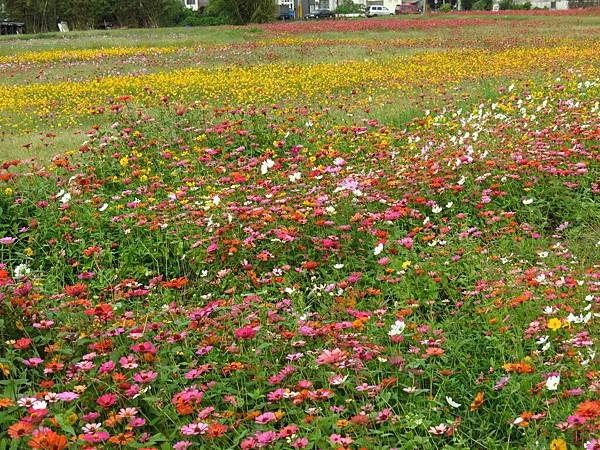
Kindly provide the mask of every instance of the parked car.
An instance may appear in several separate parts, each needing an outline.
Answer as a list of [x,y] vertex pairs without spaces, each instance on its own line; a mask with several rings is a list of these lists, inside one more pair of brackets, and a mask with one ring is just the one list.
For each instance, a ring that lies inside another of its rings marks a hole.
[[386,16],[393,15],[392,11],[387,8],[387,7],[379,5],[371,5],[367,7],[366,12],[366,17],[382,16]]
[[289,11],[284,11],[280,12],[279,17],[278,15],[278,20],[293,20],[295,17],[295,12],[292,10],[287,10]]
[[319,9],[317,10],[304,16],[305,21],[306,20],[311,19],[319,19],[332,18],[336,17],[334,12],[327,9]]
[[408,4],[405,4],[397,5],[395,9],[395,13],[396,15],[405,14],[417,14],[421,12],[418,3],[412,3]]

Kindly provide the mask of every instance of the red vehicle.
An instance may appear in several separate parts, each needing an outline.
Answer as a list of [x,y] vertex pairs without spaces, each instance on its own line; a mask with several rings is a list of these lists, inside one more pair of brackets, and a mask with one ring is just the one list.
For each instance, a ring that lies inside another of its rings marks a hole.
[[413,3],[397,5],[395,9],[395,13],[396,15],[405,14],[416,14],[420,13],[420,9],[418,3],[416,2],[414,3]]

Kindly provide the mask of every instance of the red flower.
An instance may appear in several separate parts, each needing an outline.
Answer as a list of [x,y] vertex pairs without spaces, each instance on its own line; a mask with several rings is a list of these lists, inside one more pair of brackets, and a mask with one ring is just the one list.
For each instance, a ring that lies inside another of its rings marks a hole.
[[68,295],[74,297],[78,297],[86,291],[87,286],[84,284],[74,284],[76,285],[67,286],[64,288],[64,292]]
[[103,408],[107,408],[115,404],[117,397],[115,394],[109,393],[110,394],[105,394],[101,396],[97,399],[97,404]]

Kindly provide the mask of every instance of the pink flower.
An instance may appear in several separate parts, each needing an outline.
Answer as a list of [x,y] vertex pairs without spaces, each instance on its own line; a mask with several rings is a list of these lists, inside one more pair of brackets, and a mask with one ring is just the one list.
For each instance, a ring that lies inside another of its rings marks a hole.
[[241,339],[250,339],[256,336],[256,329],[248,326],[245,327],[243,327],[236,330],[235,333],[236,338]]
[[351,445],[353,443],[353,439],[349,437],[342,437],[341,435],[337,434],[333,434],[331,435],[330,436],[330,441],[334,444],[340,445],[344,447]]
[[294,424],[290,424],[282,428],[279,432],[279,437],[282,438],[288,437],[293,435],[297,433],[299,427]]
[[83,435],[83,439],[87,442],[92,443],[97,443],[105,441],[110,437],[109,433],[105,431],[96,431],[92,433],[87,433]]
[[291,446],[294,448],[305,448],[308,444],[308,439],[306,438],[298,438],[293,442]]
[[584,444],[584,449],[587,450],[600,450],[600,439],[591,439]]
[[111,372],[116,368],[116,364],[112,361],[109,360],[101,365],[99,369],[99,373],[107,373]]
[[255,418],[255,422],[259,424],[266,424],[276,420],[276,416],[275,414],[271,412],[267,412],[258,416]]
[[264,446],[265,446],[277,440],[278,436],[274,431],[269,431],[265,432],[257,432],[255,436],[256,439],[259,445]]
[[209,427],[206,423],[200,422],[193,422],[192,424],[181,426],[181,433],[185,435],[197,435],[204,434],[208,431]]
[[158,374],[156,372],[152,371],[142,371],[138,373],[136,373],[133,377],[134,381],[141,383],[150,383],[156,378]]
[[338,348],[331,350],[323,350],[319,356],[317,357],[316,362],[321,365],[328,364],[334,364],[338,363],[342,361],[347,357],[346,352]]

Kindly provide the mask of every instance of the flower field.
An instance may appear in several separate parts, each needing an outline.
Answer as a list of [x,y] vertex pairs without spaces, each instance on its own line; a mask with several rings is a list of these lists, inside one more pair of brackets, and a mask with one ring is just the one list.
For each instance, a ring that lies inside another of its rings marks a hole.
[[600,372],[598,349],[600,292],[600,15],[586,14],[513,16],[451,15],[442,18],[336,21],[325,31],[326,22],[264,25],[256,30],[221,28],[231,41],[207,43],[178,30],[138,46],[139,31],[128,30],[133,46],[97,47],[81,32],[66,44],[0,39],[0,65],[9,75],[0,84],[0,449],[291,449],[600,449]]

